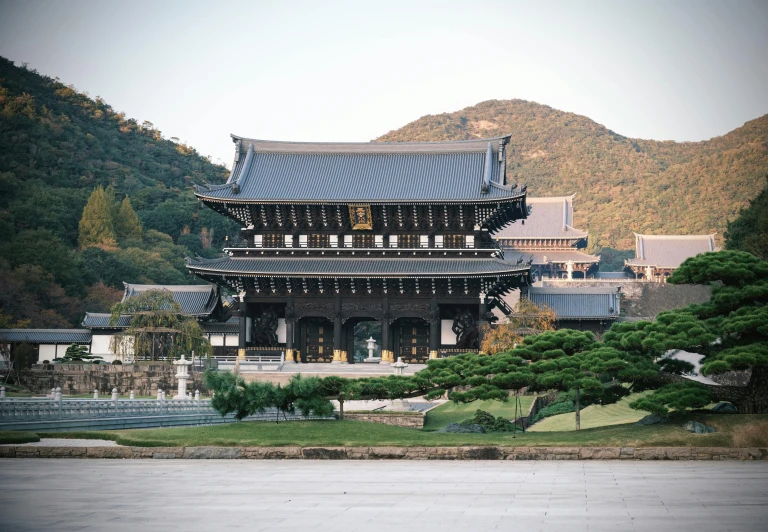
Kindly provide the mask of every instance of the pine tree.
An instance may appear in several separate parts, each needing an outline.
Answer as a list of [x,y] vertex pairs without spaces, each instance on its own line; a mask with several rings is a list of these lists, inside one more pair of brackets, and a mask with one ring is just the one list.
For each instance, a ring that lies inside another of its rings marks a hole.
[[111,209],[105,191],[100,185],[92,193],[84,209],[79,225],[79,232],[78,241],[81,248],[85,248],[93,246],[104,248],[111,248],[116,246],[116,238]]
[[126,196],[120,204],[115,221],[115,228],[118,240],[140,240],[142,237],[142,228],[140,220],[133,209],[128,196]]

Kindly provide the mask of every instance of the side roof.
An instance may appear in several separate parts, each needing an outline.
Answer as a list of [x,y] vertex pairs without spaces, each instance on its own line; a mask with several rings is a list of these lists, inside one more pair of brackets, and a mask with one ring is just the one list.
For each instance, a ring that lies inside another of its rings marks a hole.
[[701,253],[716,251],[715,238],[716,233],[705,235],[645,235],[635,233],[636,243],[635,258],[626,260],[625,265],[630,266],[651,266],[659,268],[676,268],[687,259]]
[[465,141],[388,143],[335,143],[285,142],[248,139],[232,135],[237,147],[232,171],[227,184],[196,186],[196,195],[203,201],[235,203],[341,203],[456,202],[489,202],[525,196],[525,188],[514,188],[506,185],[506,147],[510,136]]
[[183,313],[190,316],[209,316],[215,309],[219,299],[219,293],[218,288],[215,284],[197,285],[151,285],[124,283],[125,289],[122,301],[124,302],[128,299],[146,291],[155,290],[165,290],[171,292],[175,301],[179,304]]
[[582,239],[587,237],[587,232],[573,227],[573,200],[575,194],[570,196],[535,198],[527,198],[526,203],[530,208],[530,213],[524,223],[513,223],[508,225],[501,231],[492,236],[496,239],[502,241],[502,246],[504,240],[531,239]]
[[620,311],[620,298],[615,288],[594,287],[576,288],[530,287],[528,293],[528,298],[537,305],[545,304],[555,312],[558,320],[575,319],[583,319],[587,320],[600,319],[615,319],[619,317]]
[[37,344],[89,344],[91,341],[91,331],[87,329],[0,329],[0,342],[16,343],[27,342]]
[[89,329],[123,329],[129,327],[130,325],[131,316],[127,315],[120,315],[116,325],[110,325],[109,323],[111,319],[111,314],[107,313],[93,313],[87,312],[82,322],[82,327]]

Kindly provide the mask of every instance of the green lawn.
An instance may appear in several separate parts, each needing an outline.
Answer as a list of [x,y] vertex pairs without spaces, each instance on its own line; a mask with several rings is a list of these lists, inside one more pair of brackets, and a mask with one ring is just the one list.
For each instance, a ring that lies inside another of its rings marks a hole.
[[[457,423],[472,418],[478,409],[488,412],[497,417],[503,417],[512,420],[515,416],[515,402],[514,397],[510,397],[509,401],[505,402],[492,400],[484,401],[476,401],[464,404],[456,404],[451,401],[429,411],[426,416],[425,423],[425,430],[438,430],[452,423]],[[520,397],[520,406],[517,417],[526,415],[535,397],[527,395]]]
[[[620,424],[633,423],[646,416],[648,412],[631,409],[628,404],[651,392],[645,392],[637,394],[632,394],[611,405],[591,405],[581,410],[581,428],[586,429]],[[566,431],[575,430],[575,414],[571,412],[545,418],[531,426],[529,430],[533,432]]]
[[[223,425],[179,428],[145,429],[95,432],[38,434],[42,437],[67,437],[108,439],[124,445],[147,446],[280,446],[292,445],[305,446],[430,446],[489,445],[522,446],[631,446],[638,447],[661,446],[731,446],[737,435],[737,446],[768,446],[768,415],[725,415],[697,413],[677,417],[665,424],[641,427],[628,424],[565,432],[542,432],[519,434],[515,437],[508,433],[474,434],[445,434],[358,421],[294,421],[277,424],[269,422],[246,422]],[[719,431],[712,434],[694,435],[681,428],[686,419],[695,419],[715,426]]]
[[33,442],[38,442],[40,439],[37,434],[27,432],[9,431],[0,431],[0,444],[17,444]]

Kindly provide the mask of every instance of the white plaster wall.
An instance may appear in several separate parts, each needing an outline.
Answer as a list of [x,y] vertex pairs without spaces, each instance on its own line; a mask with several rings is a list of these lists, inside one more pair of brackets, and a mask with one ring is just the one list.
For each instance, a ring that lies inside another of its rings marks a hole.
[[110,343],[112,339],[113,335],[107,334],[100,335],[96,334],[92,334],[92,342],[91,353],[94,355],[104,356],[105,355],[113,356],[114,354],[110,348]]
[[456,335],[452,330],[453,320],[441,320],[441,345],[456,345]]
[[69,345],[58,345],[58,346],[50,344],[39,344],[39,352],[38,363],[42,363],[43,360],[47,360],[51,363],[57,356],[62,359]]
[[286,326],[285,319],[279,317],[278,321],[278,325],[276,333],[278,338],[278,343],[285,343],[286,339]]
[[210,344],[215,347],[218,346],[223,346],[224,344],[223,339],[224,341],[224,335],[222,334],[211,334],[210,337]]

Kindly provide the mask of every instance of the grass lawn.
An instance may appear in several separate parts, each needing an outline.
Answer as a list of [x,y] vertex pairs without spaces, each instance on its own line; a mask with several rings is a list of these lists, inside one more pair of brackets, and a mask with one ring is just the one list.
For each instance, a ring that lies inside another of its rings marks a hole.
[[[512,395],[508,402],[494,401],[496,400],[478,401],[458,405],[450,401],[427,412],[425,422],[425,430],[438,430],[452,423],[457,423],[472,418],[478,409],[488,412],[497,417],[501,416],[510,420],[515,417],[515,401]],[[518,417],[526,415],[535,397],[529,395],[520,397],[521,413],[518,409]]]
[[[484,445],[527,446],[631,446],[638,447],[661,446],[768,446],[768,415],[711,414],[695,412],[675,417],[668,423],[638,428],[632,424],[611,426],[567,432],[542,432],[519,434],[514,438],[510,433],[470,434],[444,434],[359,421],[294,421],[277,424],[269,422],[245,422],[222,425],[180,428],[143,429],[94,432],[37,434],[42,437],[66,437],[108,439],[124,445],[145,446],[337,446],[435,446]],[[689,418],[716,426],[718,433],[697,435],[683,430],[681,424]]]
[[[651,392],[643,392],[636,394],[632,394],[611,405],[591,405],[581,410],[581,428],[586,429],[605,426],[633,423],[648,415],[648,412],[631,409],[628,404]],[[575,430],[575,413],[571,412],[545,418],[529,428],[530,432],[567,431]]]
[[0,444],[17,444],[33,442],[37,442],[41,440],[37,434],[28,432],[10,431],[0,431]]

